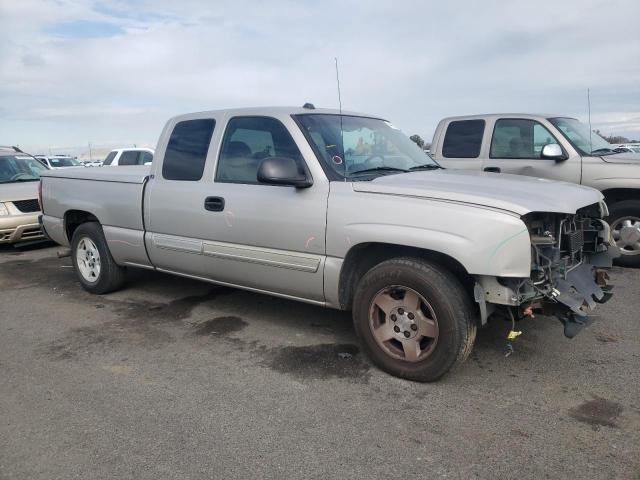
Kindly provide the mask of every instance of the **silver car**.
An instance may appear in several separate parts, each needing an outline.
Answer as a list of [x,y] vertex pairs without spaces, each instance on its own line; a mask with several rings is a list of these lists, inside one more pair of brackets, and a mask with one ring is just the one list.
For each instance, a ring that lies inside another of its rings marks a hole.
[[261,108],[199,112],[170,119],[161,134],[152,165],[125,168],[71,169],[47,172],[43,178],[43,224],[52,240],[69,247],[80,285],[92,293],[105,294],[123,286],[126,268],[145,268],[353,312],[354,325],[365,351],[383,370],[407,379],[433,381],[470,355],[477,328],[496,315],[515,322],[542,310],[563,322],[565,336],[572,337],[589,322],[588,312],[611,296],[601,267],[611,266],[610,229],[602,219],[608,213],[600,192],[588,187],[517,176],[495,176],[444,170],[388,121],[375,116],[316,109],[308,105],[302,108]]

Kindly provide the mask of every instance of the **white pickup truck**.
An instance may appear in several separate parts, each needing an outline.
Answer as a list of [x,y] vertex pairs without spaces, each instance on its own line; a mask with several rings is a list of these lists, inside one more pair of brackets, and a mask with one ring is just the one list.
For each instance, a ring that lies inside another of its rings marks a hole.
[[154,150],[149,148],[137,148],[121,148],[112,150],[105,158],[101,165],[102,166],[122,166],[145,165],[151,165],[153,158]]
[[621,254],[617,262],[622,265],[640,267],[640,153],[619,153],[616,146],[609,143],[576,119],[553,115],[513,114],[489,114],[444,118],[436,128],[430,152],[436,161],[447,168],[517,174],[576,183],[596,188],[603,193],[610,212],[606,220],[611,225],[613,236]]
[[122,286],[126,267],[151,269],[339,309],[352,310],[355,328],[363,347],[376,364],[391,374],[419,381],[436,380],[470,353],[477,328],[495,314],[517,321],[539,310],[554,315],[563,322],[565,335],[571,337],[589,322],[588,311],[611,296],[600,268],[611,266],[610,227],[601,219],[608,214],[601,193],[592,188],[525,177],[443,170],[388,121],[368,115],[316,109],[308,105],[302,108],[259,108],[200,112],[169,119],[160,137],[152,165],[94,169],[70,169],[44,173],[41,186],[42,224],[50,239],[69,247],[80,284],[91,293],[104,294]]

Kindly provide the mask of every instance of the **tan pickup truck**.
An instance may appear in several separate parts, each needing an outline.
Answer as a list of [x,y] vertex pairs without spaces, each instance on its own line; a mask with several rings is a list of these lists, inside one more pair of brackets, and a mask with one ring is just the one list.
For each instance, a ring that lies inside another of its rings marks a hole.
[[42,177],[42,222],[47,234],[59,244],[69,247],[79,283],[91,293],[104,294],[123,286],[126,267],[144,268],[353,312],[354,325],[366,352],[383,370],[406,379],[433,381],[464,360],[472,349],[477,326],[486,324],[491,315],[511,319],[530,317],[535,310],[556,316],[563,324],[565,336],[572,337],[590,322],[590,310],[612,297],[602,267],[611,266],[610,227],[601,219],[608,214],[601,193],[592,188],[512,175],[502,176],[442,169],[387,120],[370,115],[318,109],[308,104],[303,107],[271,107],[198,112],[169,119],[161,135],[151,166],[49,170]]
[[576,119],[553,115],[515,114],[486,114],[445,118],[439,122],[432,142],[431,153],[440,165],[452,169],[481,170],[487,172],[517,174],[563,181],[586,185],[602,191],[609,209],[609,215],[606,220],[610,223],[613,237],[622,254],[617,261],[620,265],[640,267],[640,153],[616,153],[616,146],[610,144]]
[[38,188],[41,173],[47,170],[38,160],[10,147],[0,147],[0,244],[12,244],[44,239],[38,220],[40,209],[38,198]]

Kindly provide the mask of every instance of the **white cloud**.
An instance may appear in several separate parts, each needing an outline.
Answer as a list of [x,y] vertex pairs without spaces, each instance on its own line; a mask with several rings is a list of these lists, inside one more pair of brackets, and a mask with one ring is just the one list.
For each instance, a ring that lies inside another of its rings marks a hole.
[[[586,88],[591,88],[594,129],[640,137],[638,117],[640,102],[640,41],[636,24],[640,9],[638,1],[492,2],[455,1],[430,4],[417,1],[240,2],[226,3],[199,1],[113,1],[96,3],[78,0],[39,1],[2,2],[4,42],[0,45],[0,142],[30,145],[104,143],[110,139],[153,144],[165,120],[171,115],[191,111],[236,106],[314,103],[332,107],[337,104],[333,56],[339,56],[343,107],[385,115],[410,134],[416,132],[428,138],[441,116],[496,111],[546,111],[583,117],[586,112]],[[122,34],[75,39],[72,25],[85,21],[118,26]],[[71,24],[67,35],[50,33]]]

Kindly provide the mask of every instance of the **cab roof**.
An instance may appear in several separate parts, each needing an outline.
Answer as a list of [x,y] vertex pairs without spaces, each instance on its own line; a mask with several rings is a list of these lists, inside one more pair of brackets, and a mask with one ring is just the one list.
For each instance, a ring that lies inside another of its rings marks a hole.
[[535,113],[490,113],[488,114],[484,114],[464,115],[447,117],[443,119],[443,121],[448,120],[481,119],[515,118],[532,119],[537,119],[542,118],[546,119],[551,118],[568,118],[575,119],[575,118],[567,115]]
[[178,120],[198,117],[201,118],[207,115],[232,117],[235,116],[261,116],[282,117],[301,114],[318,115],[322,114],[358,116],[371,118],[384,119],[379,116],[356,112],[336,109],[315,108],[276,106],[267,106],[263,107],[251,107],[211,110],[189,113],[176,116],[171,119]]

